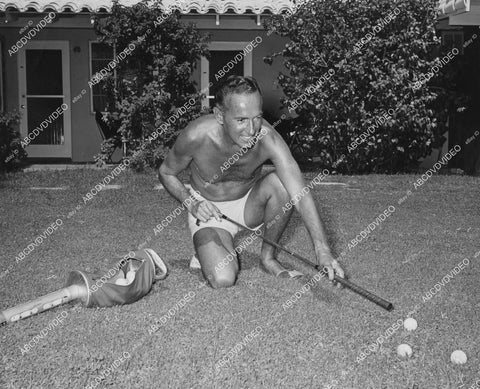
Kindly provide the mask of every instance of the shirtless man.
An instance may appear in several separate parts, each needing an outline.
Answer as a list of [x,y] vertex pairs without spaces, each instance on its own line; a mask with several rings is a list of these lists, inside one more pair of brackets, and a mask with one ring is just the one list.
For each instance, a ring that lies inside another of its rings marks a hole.
[[[169,193],[179,201],[188,203],[188,223],[203,274],[213,288],[231,287],[235,284],[239,268],[234,249],[234,235],[240,230],[234,224],[221,218],[221,213],[250,228],[258,228],[265,223],[265,237],[278,242],[290,218],[293,208],[286,212],[282,209],[296,194],[300,194],[305,185],[302,175],[285,142],[272,126],[262,118],[262,96],[257,83],[252,77],[230,76],[222,84],[215,95],[216,103],[212,114],[205,115],[191,122],[180,134],[159,170],[159,179]],[[311,194],[307,192],[295,206],[309,231],[315,250],[317,263],[326,267],[331,281],[335,273],[344,278],[344,272],[331,253],[320,217]],[[276,276],[289,277],[291,273],[277,261],[275,248],[263,242],[261,253],[261,265],[266,272]],[[192,193],[180,182],[178,175],[190,166]],[[268,158],[274,163],[275,171],[262,176],[260,167]],[[193,194],[196,200],[185,202]]]

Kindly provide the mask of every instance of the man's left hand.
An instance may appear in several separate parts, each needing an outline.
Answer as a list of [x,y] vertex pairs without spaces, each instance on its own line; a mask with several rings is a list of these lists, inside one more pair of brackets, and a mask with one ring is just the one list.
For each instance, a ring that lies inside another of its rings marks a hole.
[[320,266],[324,266],[327,269],[329,278],[332,282],[334,279],[335,272],[339,277],[344,278],[345,276],[344,272],[338,261],[334,259],[330,251],[326,251],[322,249],[323,250],[316,250],[317,262]]

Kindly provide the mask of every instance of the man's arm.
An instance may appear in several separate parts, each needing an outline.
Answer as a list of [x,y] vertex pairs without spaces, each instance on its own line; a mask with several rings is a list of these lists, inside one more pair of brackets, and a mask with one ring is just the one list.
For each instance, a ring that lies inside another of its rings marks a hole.
[[200,148],[202,140],[196,125],[192,123],[185,128],[179,135],[174,145],[159,169],[158,176],[159,180],[169,193],[178,200],[186,205],[189,212],[200,221],[205,222],[212,217],[221,220],[220,213],[216,207],[208,201],[200,201],[194,198],[177,176],[187,168],[193,159],[194,152]]
[[[178,175],[188,167],[193,158],[193,151],[197,145],[198,141],[193,135],[192,129],[187,126],[179,135],[174,145],[160,167],[158,173],[159,180],[169,193],[179,201],[183,203],[191,196],[188,190],[178,177]],[[187,204],[187,207],[190,211],[190,207]]]
[[325,230],[312,196],[310,192],[306,193],[306,185],[301,172],[288,147],[280,135],[270,126],[268,126],[270,134],[266,136],[264,143],[268,156],[276,168],[276,172],[292,200],[296,195],[301,196],[300,200],[294,204],[299,212],[308,230],[314,245],[318,263],[327,267],[329,274],[329,278],[333,280],[333,273],[334,269],[342,278],[345,274],[332,255],[329,247]]

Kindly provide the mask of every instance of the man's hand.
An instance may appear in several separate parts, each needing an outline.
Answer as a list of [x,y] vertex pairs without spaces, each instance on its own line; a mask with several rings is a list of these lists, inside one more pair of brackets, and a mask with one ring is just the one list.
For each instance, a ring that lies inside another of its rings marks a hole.
[[330,251],[330,250],[324,248],[320,248],[315,250],[316,251],[317,263],[321,266],[323,266],[327,269],[329,278],[332,282],[334,279],[335,272],[339,277],[344,278],[345,274],[338,261],[334,259]]
[[222,221],[221,214],[217,207],[210,202],[206,200],[196,201],[189,207],[189,211],[194,217],[202,222],[206,222],[213,217],[218,221]]

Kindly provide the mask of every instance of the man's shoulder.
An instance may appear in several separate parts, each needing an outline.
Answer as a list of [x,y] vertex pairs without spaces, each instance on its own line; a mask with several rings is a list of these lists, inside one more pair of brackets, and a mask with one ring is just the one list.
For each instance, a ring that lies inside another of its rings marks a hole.
[[191,141],[199,141],[210,135],[215,128],[218,124],[213,114],[208,114],[200,117],[194,120],[187,125],[183,132],[185,137]]
[[261,143],[262,156],[273,161],[274,162],[280,160],[286,160],[292,158],[291,153],[288,146],[282,137],[270,123],[264,121],[262,128],[260,132],[261,140],[260,145]]
[[262,143],[268,145],[272,147],[278,147],[278,145],[282,143],[283,139],[280,134],[276,131],[275,127],[266,121],[264,121],[262,125],[262,127],[260,131],[260,135],[262,139]]

